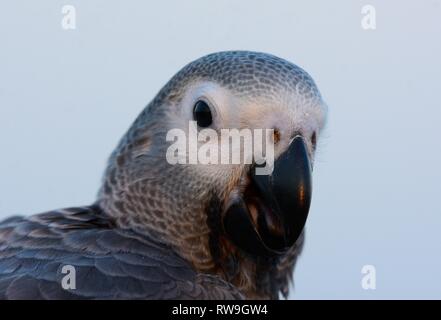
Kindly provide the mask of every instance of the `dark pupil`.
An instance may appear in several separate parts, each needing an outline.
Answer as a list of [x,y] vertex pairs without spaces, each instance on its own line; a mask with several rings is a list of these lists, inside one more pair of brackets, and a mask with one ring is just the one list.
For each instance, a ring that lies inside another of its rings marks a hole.
[[212,124],[212,117],[210,109],[208,105],[203,101],[199,101],[195,104],[194,108],[193,113],[194,120],[197,121],[198,126],[202,127],[206,127]]

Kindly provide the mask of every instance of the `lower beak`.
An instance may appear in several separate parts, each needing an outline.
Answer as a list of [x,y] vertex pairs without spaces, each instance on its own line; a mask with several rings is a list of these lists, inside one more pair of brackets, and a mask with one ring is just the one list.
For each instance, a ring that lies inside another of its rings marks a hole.
[[[311,166],[306,145],[302,136],[296,136],[287,149],[274,163],[274,169],[271,175],[257,175],[254,166],[250,172],[251,186],[252,192],[235,201],[227,210],[224,217],[224,228],[231,241],[245,251],[258,256],[270,256],[284,253],[295,244],[305,225],[311,202],[312,188]],[[254,218],[250,211],[254,212]]]

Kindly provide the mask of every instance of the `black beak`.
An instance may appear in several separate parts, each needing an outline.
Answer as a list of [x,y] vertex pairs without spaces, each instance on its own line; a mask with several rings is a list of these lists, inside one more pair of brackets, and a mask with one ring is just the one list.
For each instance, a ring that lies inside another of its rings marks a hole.
[[306,145],[302,136],[295,136],[289,147],[274,163],[274,169],[271,175],[257,175],[255,165],[250,172],[250,186],[243,196],[232,204],[225,213],[224,220],[224,228],[231,241],[248,253],[259,256],[270,256],[284,253],[295,244],[305,225],[310,206],[312,190],[311,166]]

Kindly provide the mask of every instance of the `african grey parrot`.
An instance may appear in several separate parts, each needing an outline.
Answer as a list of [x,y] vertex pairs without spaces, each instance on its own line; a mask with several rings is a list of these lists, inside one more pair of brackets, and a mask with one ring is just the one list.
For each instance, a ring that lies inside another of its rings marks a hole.
[[[285,60],[269,54],[245,51],[229,51],[207,55],[188,64],[173,77],[142,112],[122,139],[110,158],[97,200],[93,205],[52,211],[27,217],[12,217],[0,222],[0,299],[228,299],[261,298],[277,299],[280,294],[287,296],[294,266],[303,242],[303,229],[310,206],[312,165],[318,138],[325,124],[327,108],[312,78],[301,68]],[[262,164],[172,164],[165,160],[168,144],[165,138],[170,129],[180,128],[186,132],[189,121],[196,121],[198,129],[211,128],[217,132],[222,128],[272,128],[275,160],[272,173],[258,176],[255,169]],[[63,287],[63,280],[71,272],[75,272],[74,286]]]

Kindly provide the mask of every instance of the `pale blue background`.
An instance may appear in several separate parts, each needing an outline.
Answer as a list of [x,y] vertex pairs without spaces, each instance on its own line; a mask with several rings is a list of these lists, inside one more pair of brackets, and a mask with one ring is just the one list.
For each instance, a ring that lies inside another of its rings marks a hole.
[[[441,4],[440,0],[410,1],[220,1],[113,1],[14,1],[0,4],[0,218],[16,213],[29,214],[55,208],[92,203],[94,199],[107,157],[121,136],[144,106],[173,74],[186,63],[202,55],[218,50],[241,49],[264,51],[278,55],[303,66],[315,79],[330,108],[329,125],[321,143],[315,170],[315,192],[309,221],[306,245],[295,275],[296,289],[293,298],[441,298],[441,212],[440,208],[441,152],[440,144],[441,90]],[[377,31],[365,31],[360,28],[361,6],[372,3],[377,8]],[[366,291],[360,287],[361,269],[364,264],[374,264],[377,269],[377,291]],[[61,6],[70,3],[77,8],[77,31],[66,31],[61,28]]]

